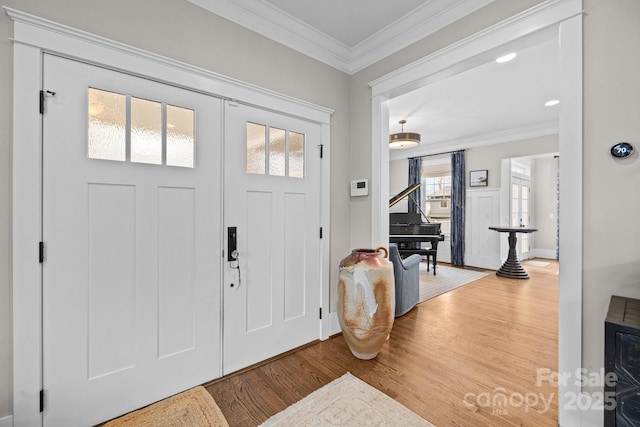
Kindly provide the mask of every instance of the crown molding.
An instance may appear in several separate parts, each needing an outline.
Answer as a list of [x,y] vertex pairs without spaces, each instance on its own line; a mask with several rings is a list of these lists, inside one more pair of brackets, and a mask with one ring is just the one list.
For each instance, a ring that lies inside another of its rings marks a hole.
[[362,42],[352,49],[351,62],[351,75],[380,60],[436,32],[462,18],[491,3],[496,0],[431,0],[399,19]]
[[351,52],[350,48],[334,39],[266,2],[251,0],[186,0],[189,2],[226,19],[251,30],[340,70],[349,73],[351,66],[350,62]]
[[422,156],[446,151],[446,152],[492,145],[529,139],[550,135],[559,134],[559,123],[556,119],[552,121],[544,122],[531,125],[478,135],[433,143],[423,143],[417,147],[404,150],[390,150],[389,159],[396,160]]
[[356,46],[351,48],[267,2],[252,0],[186,0],[191,3],[324,63],[351,75],[462,18],[496,0],[429,0],[423,5],[389,25]]

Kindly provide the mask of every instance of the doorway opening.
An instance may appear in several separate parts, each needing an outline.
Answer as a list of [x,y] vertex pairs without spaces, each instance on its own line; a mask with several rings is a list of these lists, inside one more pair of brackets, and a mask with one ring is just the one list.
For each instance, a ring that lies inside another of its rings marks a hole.
[[[563,268],[560,273],[559,372],[574,372],[581,368],[582,341],[580,331],[582,327],[582,303],[581,298],[582,276],[582,198],[581,194],[582,182],[582,47],[582,6],[579,0],[563,2],[543,3],[451,46],[372,82],[372,136],[373,145],[372,160],[372,188],[381,190],[372,192],[372,245],[384,244],[388,239],[388,207],[384,202],[387,196],[390,153],[387,140],[390,129],[390,104],[393,99],[417,89],[458,74],[497,57],[504,49],[545,36],[551,31],[560,39],[560,61],[558,74],[560,78],[560,97],[563,103],[557,124],[560,180],[563,208],[559,215],[563,227],[559,234],[560,248],[559,255],[563,262]],[[564,409],[565,396],[581,394],[579,384],[561,384],[559,392],[559,424],[580,424],[580,411],[571,412]],[[469,141],[463,138],[431,145],[424,151],[440,152],[464,148]],[[406,151],[409,156],[415,156],[419,153]],[[491,186],[492,176],[490,172],[488,180]],[[468,162],[467,170],[473,168]]]

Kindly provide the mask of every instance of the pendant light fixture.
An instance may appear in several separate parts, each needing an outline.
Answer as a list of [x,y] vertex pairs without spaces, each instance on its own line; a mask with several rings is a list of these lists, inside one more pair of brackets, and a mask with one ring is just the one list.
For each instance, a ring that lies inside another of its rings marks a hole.
[[404,125],[406,122],[406,120],[400,120],[398,124],[401,124],[402,128],[401,132],[395,133],[389,135],[389,149],[401,149],[413,147],[417,146],[420,142],[420,134],[412,132],[404,132]]

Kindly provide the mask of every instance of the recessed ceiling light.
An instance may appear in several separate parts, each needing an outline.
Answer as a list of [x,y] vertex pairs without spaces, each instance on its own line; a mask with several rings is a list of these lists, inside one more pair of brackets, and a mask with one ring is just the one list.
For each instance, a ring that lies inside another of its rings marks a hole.
[[545,107],[546,105],[547,107],[556,105],[560,103],[560,101],[556,99],[552,99],[554,100],[550,100],[545,103]]
[[501,63],[505,63],[511,61],[518,55],[514,52],[507,54],[496,59],[496,62]]

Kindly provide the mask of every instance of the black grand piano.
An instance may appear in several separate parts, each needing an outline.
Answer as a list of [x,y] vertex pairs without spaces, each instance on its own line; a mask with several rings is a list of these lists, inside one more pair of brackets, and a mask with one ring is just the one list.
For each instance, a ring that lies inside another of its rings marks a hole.
[[[429,222],[424,213],[390,213],[390,219],[389,242],[397,244],[401,256],[405,257],[414,254],[419,254],[427,257],[427,266],[432,258],[433,272],[436,275],[437,246],[439,241],[444,241],[444,236],[441,232],[441,223]],[[394,205],[406,197],[411,195],[421,184],[415,184],[408,187],[389,201],[389,207]],[[421,248],[423,242],[430,243],[431,248]]]

